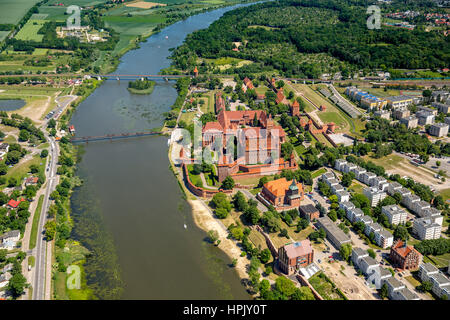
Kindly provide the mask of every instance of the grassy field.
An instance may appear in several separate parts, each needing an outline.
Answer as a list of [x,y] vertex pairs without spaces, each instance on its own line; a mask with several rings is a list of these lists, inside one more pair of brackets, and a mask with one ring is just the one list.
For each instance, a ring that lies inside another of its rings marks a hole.
[[312,173],[312,175],[311,175],[313,179],[321,175],[327,171],[325,168],[320,168],[322,169],[319,169]]
[[20,30],[17,34],[16,33],[15,39],[20,40],[29,40],[34,41],[41,42],[43,38],[43,34],[38,34],[38,32],[42,27],[45,24],[46,20],[31,20],[31,19],[27,21],[27,22]]
[[326,300],[343,300],[342,296],[341,296],[331,282],[327,280],[323,273],[321,272],[308,279],[310,283],[318,293]]
[[[42,171],[45,165],[46,161],[46,160],[39,157],[41,156],[37,155],[36,154],[33,158],[25,161],[22,160],[17,164],[10,168],[5,176],[7,182],[9,178],[13,177],[17,179],[17,181],[22,182],[23,178],[28,175],[30,168],[30,166],[34,164],[39,166]],[[6,184],[0,186],[0,189],[3,189],[6,185]]]
[[2,0],[0,3],[0,20],[2,24],[17,24],[33,5],[41,0]]
[[44,195],[41,195],[39,198],[37,207],[36,208],[33,219],[31,232],[30,235],[29,245],[29,249],[34,249],[36,245],[37,237],[38,226],[41,214],[43,201],[44,199]]
[[0,31],[0,42],[2,41],[7,37],[10,32],[11,31]]
[[447,254],[436,256],[428,256],[429,259],[439,268],[446,268],[449,266],[450,258],[450,253],[447,253]]
[[450,189],[443,189],[445,190],[441,190],[440,193],[444,199],[445,200],[450,199]]

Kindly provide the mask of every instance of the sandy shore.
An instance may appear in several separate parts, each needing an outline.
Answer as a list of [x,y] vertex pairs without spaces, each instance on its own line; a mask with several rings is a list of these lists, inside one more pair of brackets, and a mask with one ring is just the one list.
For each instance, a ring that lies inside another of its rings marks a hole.
[[220,221],[213,217],[211,213],[204,203],[200,200],[188,200],[188,201],[192,208],[193,216],[195,222],[197,226],[206,232],[210,230],[215,230],[219,233],[219,238],[221,241],[218,247],[222,250],[232,259],[237,258],[237,263],[235,268],[240,278],[247,279],[248,277],[246,270],[247,266],[250,262],[246,257],[240,257],[241,251],[240,249],[233,240],[227,239],[228,233],[225,227]]

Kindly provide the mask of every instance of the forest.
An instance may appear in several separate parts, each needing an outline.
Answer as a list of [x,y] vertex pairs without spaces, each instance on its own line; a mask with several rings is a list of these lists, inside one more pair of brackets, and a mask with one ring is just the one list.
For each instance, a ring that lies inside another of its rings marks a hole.
[[[294,76],[314,78],[319,76],[324,67],[319,60],[305,58],[305,54],[312,55],[325,54],[344,63],[341,67],[344,77],[362,68],[404,68],[408,69],[421,68],[438,68],[448,65],[450,47],[446,38],[440,33],[434,31],[426,32],[422,26],[409,30],[383,27],[379,29],[369,30],[366,23],[368,17],[366,13],[367,3],[361,0],[350,1],[338,0],[315,1],[311,0],[285,0],[264,3],[238,9],[228,12],[208,28],[189,35],[184,44],[175,50],[172,57],[179,68],[185,70],[193,68],[191,64],[199,58],[232,57],[254,61],[260,67],[271,67],[278,70],[286,76]],[[241,44],[233,51],[236,42]]]

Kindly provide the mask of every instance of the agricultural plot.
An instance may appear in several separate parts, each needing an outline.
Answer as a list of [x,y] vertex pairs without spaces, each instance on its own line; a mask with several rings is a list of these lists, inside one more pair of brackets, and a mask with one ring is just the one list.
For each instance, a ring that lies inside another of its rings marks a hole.
[[107,2],[107,0],[61,0],[49,0],[46,4],[51,6],[59,3],[63,3],[65,7],[67,7],[71,5],[86,6],[92,6],[100,4]]
[[0,3],[0,20],[2,24],[17,24],[33,5],[40,1],[38,0],[2,0]]
[[39,10],[39,14],[45,14],[47,20],[58,21],[65,21],[68,17],[65,13],[67,9],[66,7],[48,6],[42,6],[37,10]]
[[41,42],[43,38],[43,34],[38,34],[38,32],[46,22],[46,20],[32,20],[30,19],[21,29],[17,34],[16,33],[15,39],[20,40],[29,40],[34,41]]
[[165,22],[166,18],[162,15],[156,14],[149,16],[134,16],[130,17],[124,16],[105,16],[104,20],[107,26],[112,28],[123,35],[131,35],[135,36],[144,34],[150,32],[157,24]]
[[0,31],[0,42],[2,41],[7,37],[10,32],[11,31]]

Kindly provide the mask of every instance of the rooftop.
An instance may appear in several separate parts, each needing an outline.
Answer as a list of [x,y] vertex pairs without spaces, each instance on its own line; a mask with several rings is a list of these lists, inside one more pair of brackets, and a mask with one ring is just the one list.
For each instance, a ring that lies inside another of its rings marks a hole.
[[307,239],[301,241],[289,244],[284,246],[284,250],[286,251],[286,254],[290,260],[291,259],[301,256],[304,256],[309,254],[312,253],[313,249],[312,250],[311,242]]
[[304,213],[307,214],[309,214],[317,212],[319,210],[316,207],[311,204],[306,204],[308,205],[303,205],[299,207],[299,210]]
[[[267,182],[264,186],[267,190],[277,197],[284,196],[286,192],[289,188],[292,183],[293,180],[289,181],[284,178],[280,178],[282,179],[279,179]],[[297,182],[297,186],[299,190],[303,190],[302,184]]]

